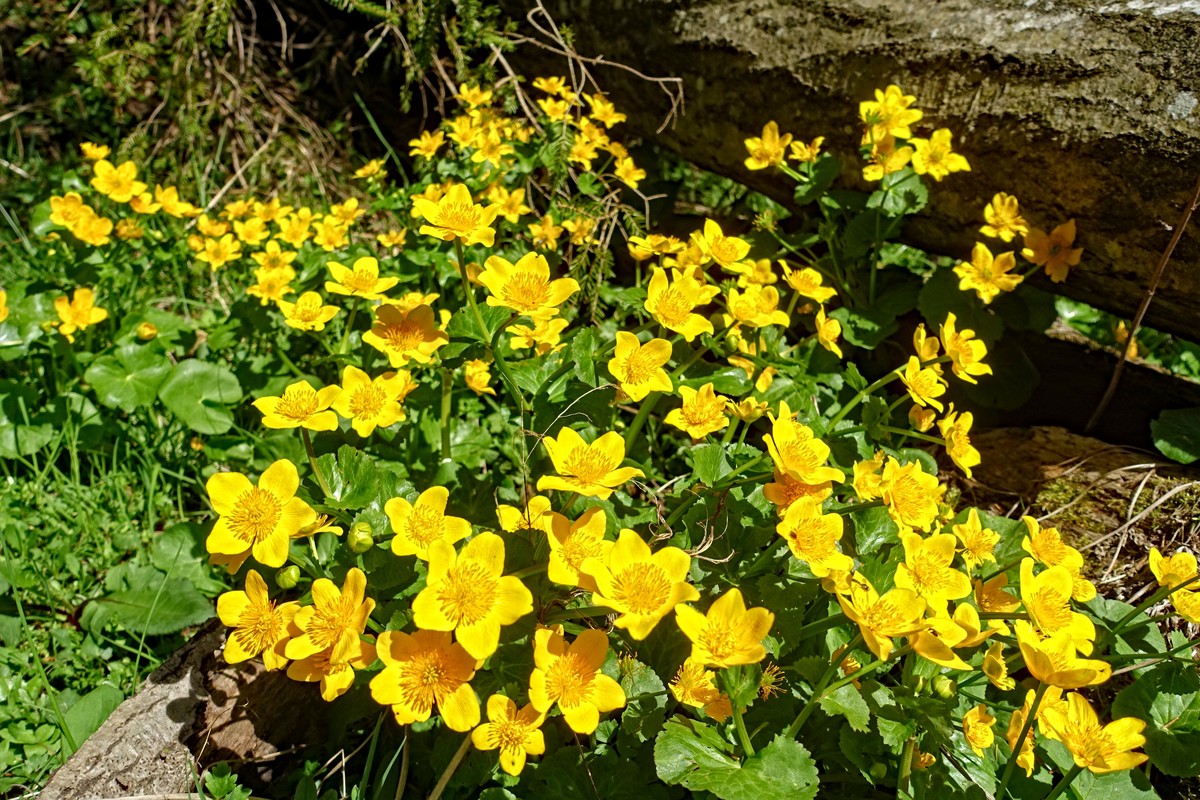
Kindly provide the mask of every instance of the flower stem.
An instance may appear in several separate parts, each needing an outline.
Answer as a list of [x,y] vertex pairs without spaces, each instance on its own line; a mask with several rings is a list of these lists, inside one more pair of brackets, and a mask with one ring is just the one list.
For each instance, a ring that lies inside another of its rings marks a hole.
[[1117,622],[1111,630],[1111,635],[1114,637],[1124,629],[1136,616],[1166,597],[1200,580],[1200,575],[1174,586],[1167,586],[1161,587],[1148,598],[1129,612]]
[[330,497],[332,493],[318,465],[308,429],[301,427],[300,429],[307,456],[312,470],[323,493],[326,498]]
[[[811,696],[788,729],[785,735],[787,739],[794,739],[807,720],[815,710],[821,701],[827,696],[830,683],[837,671],[840,662],[831,659],[829,664],[814,690]],[[844,652],[848,652],[861,641],[861,633],[853,638],[847,645]]]
[[942,438],[890,426],[881,425],[877,427],[881,431],[909,437],[945,446],[947,442]]
[[1079,775],[1083,768],[1075,764],[1063,777],[1054,788],[1043,800],[1057,800],[1070,785],[1077,775]]
[[1000,800],[1006,796],[1005,792],[1017,765],[1017,759],[1023,748],[1026,738],[1034,723],[1042,699],[1048,687],[1046,683],[1039,683],[1028,715],[1017,738],[1013,747],[1000,784],[995,796]]
[[351,310],[345,325],[344,334],[338,350],[338,355],[343,355],[347,353],[350,338],[359,304],[355,303]]
[[644,399],[638,412],[625,434],[625,444],[626,454],[630,453],[646,421],[661,397],[661,392],[652,392]]
[[579,619],[593,618],[609,616],[620,613],[611,608],[599,606],[586,606],[576,609],[568,609],[548,615],[545,620],[546,623]]
[[452,372],[448,369],[442,369],[441,403],[441,421],[440,425],[441,439],[441,457],[443,462],[451,460],[451,436],[450,423],[452,388]]
[[917,739],[915,735],[906,740],[901,757],[897,785],[897,797],[903,797],[908,796],[912,770],[917,748]]
[[438,800],[441,796],[457,768],[465,757],[471,746],[472,738],[468,733],[464,738],[462,743],[443,772],[434,788],[428,797],[428,800]]
[[878,380],[867,386],[856,394],[826,425],[826,430],[831,429],[863,400],[873,392],[900,377],[901,368],[888,373]]
[[744,752],[747,757],[755,755],[755,751],[745,725],[743,717],[743,712],[740,706],[735,705],[731,707],[736,730]]

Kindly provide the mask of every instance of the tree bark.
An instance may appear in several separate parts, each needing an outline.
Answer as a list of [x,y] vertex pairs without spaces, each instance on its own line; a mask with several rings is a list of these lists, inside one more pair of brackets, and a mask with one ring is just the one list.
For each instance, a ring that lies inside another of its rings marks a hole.
[[[1074,217],[1084,260],[1065,283],[1051,288],[1129,318],[1135,311],[1200,169],[1200,3],[1163,1],[991,0],[898,3],[879,0],[547,0],[546,7],[558,25],[569,26],[578,53],[631,66],[648,75],[683,77],[687,112],[667,130],[655,133],[670,107],[667,96],[627,70],[591,67],[604,88],[630,116],[629,126],[697,163],[777,197],[787,198],[787,186],[770,173],[745,170],[743,141],[772,119],[799,138],[827,137],[827,145],[843,159],[846,179],[859,182],[857,103],[891,82],[916,95],[926,115],[918,130],[949,127],[973,171],[952,175],[934,188],[929,208],[907,228],[907,240],[938,253],[965,259],[977,238],[984,206],[997,190],[1017,195],[1030,223],[1047,231]],[[1200,335],[1200,237],[1194,227],[1183,238],[1157,292],[1145,324],[1197,341]],[[528,46],[514,58],[525,73],[562,72],[565,65]],[[510,14],[522,18],[530,8],[528,0],[506,0]]]

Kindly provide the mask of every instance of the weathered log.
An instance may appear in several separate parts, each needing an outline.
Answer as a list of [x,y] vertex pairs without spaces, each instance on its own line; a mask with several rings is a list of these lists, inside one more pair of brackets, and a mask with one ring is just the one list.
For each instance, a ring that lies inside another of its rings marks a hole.
[[[735,178],[777,197],[786,197],[786,186],[770,173],[745,170],[743,139],[772,119],[801,138],[822,135],[847,166],[847,178],[857,173],[858,102],[892,81],[916,96],[927,117],[919,128],[950,127],[973,172],[953,175],[931,192],[931,206],[907,231],[906,238],[935,252],[964,259],[976,239],[984,205],[997,190],[1017,195],[1032,224],[1045,229],[1075,217],[1086,255],[1067,283],[1054,289],[1129,318],[1136,308],[1200,170],[1200,5],[1195,2],[1085,2],[1081,0],[953,0],[899,4],[880,0],[614,0],[605,2],[547,0],[546,7],[560,26],[569,26],[578,53],[626,64],[648,75],[683,77],[687,113],[659,135],[655,131],[670,109],[669,97],[627,70],[589,66],[613,99],[630,114],[630,127],[709,169]],[[1145,324],[1200,341],[1200,234],[1194,226],[1184,235],[1159,289]],[[564,63],[536,47],[525,47],[513,58],[525,74],[564,70]],[[530,0],[505,0],[511,15],[524,18]]]

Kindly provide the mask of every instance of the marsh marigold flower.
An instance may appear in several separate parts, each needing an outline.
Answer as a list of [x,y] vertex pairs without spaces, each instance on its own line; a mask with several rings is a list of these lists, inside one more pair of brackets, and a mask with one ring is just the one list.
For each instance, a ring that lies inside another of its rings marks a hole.
[[921,120],[924,112],[910,106],[916,101],[915,95],[907,95],[897,86],[893,84],[882,90],[876,89],[874,93],[876,100],[859,102],[860,119],[868,126],[868,136],[875,140],[890,136],[907,139],[911,137],[911,125]]
[[704,257],[704,262],[713,261],[724,268],[728,268],[744,259],[748,254],[751,248],[749,243],[739,237],[725,235],[719,223],[706,218],[702,231],[692,234],[692,240],[700,249]]
[[801,163],[815,163],[820,155],[822,146],[826,137],[820,136],[815,138],[808,143],[801,141],[795,141],[791,143],[789,158]]
[[548,531],[551,523],[551,504],[549,499],[540,495],[535,495],[528,500],[524,510],[515,506],[503,504],[497,506],[497,518],[502,530],[510,533],[535,530]]
[[328,262],[327,266],[334,280],[325,282],[325,291],[335,294],[353,296],[371,300],[379,300],[400,281],[398,277],[380,278],[379,273],[379,265],[377,259],[370,257],[361,257],[355,261],[352,268],[347,267],[340,263],[333,261]]
[[692,643],[690,659],[706,666],[721,668],[758,663],[766,657],[766,651],[762,644],[774,621],[774,614],[766,608],[758,607],[747,609],[740,589],[733,588],[713,602],[705,615],[685,604],[676,605],[675,610],[677,624]]
[[258,562],[270,567],[281,567],[286,562],[290,539],[317,519],[317,514],[309,505],[295,496],[300,482],[297,469],[289,460],[277,460],[263,472],[256,487],[243,473],[219,472],[209,477],[206,487],[210,502],[219,516],[206,541],[207,552],[230,556],[239,556],[249,551]]
[[772,433],[763,437],[776,468],[795,480],[811,485],[816,485],[827,481],[842,482],[845,477],[840,470],[824,465],[831,453],[830,448],[822,441],[814,436],[811,428],[792,419],[792,412],[786,401],[781,401],[778,415],[771,415]]
[[572,522],[562,514],[548,511],[548,501],[545,528],[550,551],[547,578],[556,584],[579,587],[592,592],[597,591],[596,583],[590,576],[579,571],[587,558],[607,559],[613,543],[604,539],[607,521],[603,508],[591,507]]
[[478,280],[490,291],[486,301],[489,306],[507,308],[536,320],[545,320],[557,315],[562,304],[572,295],[579,291],[579,283],[570,277],[551,280],[549,266],[545,256],[532,251],[513,264],[498,256],[490,256],[485,262],[485,267]]
[[414,210],[427,224],[421,226],[418,232],[446,241],[460,240],[467,246],[479,243],[491,248],[494,243],[495,231],[491,226],[500,209],[495,205],[483,206],[475,204],[467,187],[460,183],[455,185],[436,203],[419,196],[413,199]]
[[1033,264],[1043,267],[1053,283],[1060,283],[1066,280],[1070,268],[1077,266],[1080,262],[1083,249],[1072,247],[1076,237],[1076,227],[1075,220],[1071,220],[1058,226],[1048,235],[1040,229],[1033,228],[1025,235],[1022,256]]
[[1007,663],[1003,653],[1003,645],[998,642],[991,644],[986,652],[980,669],[988,679],[991,684],[1002,691],[1011,691],[1015,686],[1015,680],[1008,676]]
[[625,442],[617,432],[608,432],[589,444],[574,430],[564,427],[556,437],[545,436],[542,441],[559,476],[541,476],[536,483],[538,491],[553,489],[576,492],[586,497],[595,497],[606,501],[615,488],[636,477],[644,477],[643,471],[637,468],[620,466],[625,457]]
[[1021,598],[1030,619],[1042,635],[1049,636],[1062,631],[1067,632],[1077,649],[1085,654],[1091,654],[1096,634],[1094,623],[1088,616],[1070,609],[1073,590],[1073,579],[1069,570],[1062,566],[1051,567],[1034,576],[1034,559],[1022,559],[1020,571],[1021,577],[1020,586]]
[[[331,662],[332,647],[293,662],[288,666],[287,675],[290,679],[305,682],[319,682],[321,697],[327,702],[332,702],[347,691],[353,684],[355,677],[355,670],[367,669],[376,659],[375,644],[355,639],[349,646],[346,661],[338,663]],[[293,624],[292,631],[296,631]]]
[[370,688],[373,699],[382,705],[390,707],[398,723],[404,725],[428,720],[435,705],[446,726],[453,730],[463,732],[473,729],[480,721],[479,698],[469,683],[475,673],[477,661],[458,643],[452,642],[451,633],[426,630],[419,630],[412,634],[395,631],[386,631],[380,634],[377,645],[378,656],[384,665],[383,670],[370,681]]
[[849,596],[838,593],[836,597],[847,617],[858,625],[865,644],[877,658],[884,659],[888,658],[893,648],[893,637],[913,635],[924,628],[923,616],[926,608],[926,601],[909,589],[893,588],[881,597],[864,575],[853,575],[849,583]]
[[984,210],[985,225],[980,228],[980,232],[984,235],[993,238],[998,238],[1005,242],[1012,241],[1016,234],[1024,235],[1028,233],[1029,228],[1024,218],[1020,215],[1018,199],[1003,192],[995,194]]
[[1146,721],[1132,717],[1121,718],[1106,725],[1101,724],[1095,711],[1082,695],[1072,692],[1066,696],[1066,711],[1048,711],[1045,715],[1046,724],[1069,750],[1076,765],[1087,769],[1096,775],[1131,769],[1139,766],[1149,758],[1146,754],[1131,751],[1146,744],[1144,733]]
[[81,152],[84,158],[91,161],[96,161],[107,158],[111,151],[110,146],[97,144],[90,142],[84,142],[80,144]]
[[510,625],[533,610],[531,594],[519,578],[503,575],[505,546],[501,536],[484,532],[469,541],[459,554],[445,539],[434,539],[428,546],[429,555],[427,585],[413,601],[413,620],[417,627],[427,630],[453,631],[458,642],[476,659],[485,659],[497,649],[501,626]]
[[354,178],[364,179],[376,177],[381,178],[387,175],[384,169],[384,159],[372,159],[354,172]]
[[272,302],[277,303],[292,291],[291,282],[296,276],[295,271],[289,267],[281,267],[265,269],[261,267],[255,270],[256,283],[247,287],[247,295],[260,298],[260,305],[267,305]]
[[664,418],[664,422],[685,432],[694,440],[702,439],[709,434],[728,427],[728,418],[726,414],[726,398],[716,395],[713,383],[707,383],[698,390],[683,385],[679,389],[682,402],[681,407],[671,410]]
[[1175,587],[1195,579],[1197,575],[1197,560],[1194,555],[1186,551],[1181,550],[1170,556],[1163,556],[1157,547],[1152,547],[1148,555],[1150,569],[1160,587]]
[[837,343],[841,335],[841,325],[838,320],[826,317],[824,308],[819,308],[815,317],[816,336],[819,345],[839,358],[843,358],[843,353]]
[[539,356],[560,350],[566,345],[561,342],[561,335],[569,323],[566,319],[552,318],[548,320],[536,320],[532,326],[515,324],[507,329],[511,335],[510,345],[514,350],[533,348]]
[[974,291],[982,302],[986,305],[990,304],[1000,293],[1012,291],[1022,282],[1024,276],[1011,272],[1016,267],[1015,256],[1011,251],[994,256],[984,243],[976,243],[972,251],[972,258],[970,262],[961,262],[953,268],[955,273],[960,279],[958,288],[962,291]]
[[471,534],[471,525],[466,519],[445,515],[450,493],[446,487],[435,486],[427,489],[419,495],[414,504],[401,497],[391,498],[383,507],[396,534],[391,543],[391,551],[398,556],[415,555],[424,562],[430,559],[429,547],[435,541],[443,541],[451,546]]
[[366,576],[360,569],[352,568],[347,572],[343,585],[340,589],[328,578],[319,578],[312,583],[313,605],[300,608],[292,623],[301,632],[287,643],[284,653],[291,659],[302,659],[330,649],[329,662],[334,665],[347,663],[354,655],[354,644],[358,642],[376,602],[364,597],[366,588]]
[[288,429],[300,427],[315,431],[330,431],[338,429],[337,415],[329,408],[340,392],[339,386],[330,386],[317,390],[304,380],[289,385],[280,397],[261,397],[251,404],[263,414],[263,426],[273,429]]
[[93,166],[93,177],[89,184],[97,191],[118,203],[127,203],[134,197],[146,191],[147,184],[137,180],[137,166],[131,161],[127,161],[116,167],[106,159],[99,159]]
[[604,631],[593,629],[583,630],[569,646],[560,625],[549,628],[538,628],[534,634],[534,670],[530,678],[529,699],[534,708],[544,715],[557,703],[568,726],[576,733],[588,735],[596,730],[601,714],[625,707],[626,696],[619,683],[600,670],[608,653],[608,637]]
[[666,339],[654,338],[642,345],[636,335],[626,331],[617,331],[614,356],[608,363],[609,372],[616,378],[622,392],[633,401],[640,402],[650,393],[656,391],[670,393],[673,389],[673,382],[663,367],[671,360],[672,348]]
[[50,213],[49,220],[52,224],[67,228],[71,228],[84,212],[84,208],[91,209],[83,202],[81,194],[75,192],[68,192],[62,196],[51,196],[49,200]]
[[641,181],[645,179],[647,175],[646,170],[638,167],[632,159],[628,157],[618,159],[614,169],[614,176],[633,190],[637,190]]
[[540,728],[546,717],[531,705],[520,708],[508,697],[496,693],[487,700],[487,712],[489,721],[476,727],[471,734],[472,741],[476,748],[483,751],[498,750],[501,768],[510,775],[518,775],[522,772],[528,755],[542,755],[545,751],[544,737]]
[[278,606],[269,599],[267,585],[258,572],[252,569],[246,574],[244,591],[232,591],[221,594],[217,600],[217,613],[223,624],[234,629],[228,635],[224,649],[224,660],[231,664],[242,662],[261,654],[266,670],[277,670],[286,665],[288,659],[284,656],[284,646],[288,638],[288,627],[301,605],[295,602],[287,602]]
[[972,585],[968,576],[951,566],[955,555],[955,537],[950,534],[936,534],[926,538],[914,533],[903,533],[899,535],[903,544],[905,559],[896,569],[895,584],[899,588],[912,590],[926,601],[928,607],[933,614],[945,613],[949,600],[958,600],[971,594]]
[[340,310],[335,306],[324,305],[322,297],[318,293],[309,291],[302,294],[294,303],[283,300],[276,301],[285,318],[285,322],[288,326],[299,330],[314,331],[322,331],[326,325]]
[[418,386],[407,371],[387,372],[373,379],[356,367],[348,365],[343,369],[341,389],[331,406],[338,415],[351,421],[352,428],[361,436],[367,437],[377,428],[385,428],[404,420],[406,415],[401,403]]
[[912,164],[914,171],[919,175],[928,174],[938,181],[951,173],[961,171],[970,171],[970,165],[965,157],[952,151],[951,139],[953,134],[949,129],[944,128],[935,131],[929,139],[917,138],[909,138],[909,144],[913,147]]
[[395,305],[383,304],[375,310],[375,322],[371,330],[363,334],[362,340],[386,355],[392,368],[404,366],[411,360],[420,363],[429,363],[437,349],[449,342],[449,336],[437,326],[432,307],[423,304],[405,311]]
[[779,165],[783,163],[788,145],[792,142],[793,136],[789,133],[780,135],[778,125],[774,120],[765,125],[760,136],[746,139],[744,143],[749,156],[744,161],[746,167],[751,170],[760,170]]
[[1105,661],[1079,658],[1069,631],[1063,629],[1045,639],[1041,638],[1027,622],[1019,619],[1015,624],[1017,640],[1027,669],[1040,682],[1064,689],[1072,689],[1101,684],[1107,681],[1111,675],[1111,666]]
[[916,461],[902,465],[894,458],[888,457],[883,470],[880,487],[881,495],[889,514],[903,533],[912,529],[927,530],[937,518],[938,512],[937,502],[939,497],[937,477],[923,472],[920,461]]
[[227,234],[218,239],[203,239],[203,250],[196,255],[197,260],[208,264],[213,271],[217,270],[232,261],[239,259],[242,255],[242,244],[231,234]]
[[327,252],[331,252],[346,245],[349,241],[349,232],[346,224],[335,218],[327,216],[321,220],[312,223],[313,231],[313,243]]
[[726,303],[729,313],[727,319],[730,323],[755,328],[773,325],[787,326],[789,322],[789,315],[779,307],[779,292],[773,287],[750,284],[742,291],[730,288]]
[[592,596],[593,604],[611,608],[619,613],[614,626],[627,630],[632,638],[639,641],[645,638],[661,619],[678,604],[699,599],[698,591],[686,581],[692,558],[681,549],[669,546],[652,553],[649,547],[634,530],[623,529],[605,559],[590,557],[583,562],[582,571],[594,579],[598,589]]
[[108,318],[108,311],[95,305],[95,296],[92,288],[80,287],[75,289],[71,297],[61,296],[55,299],[54,306],[60,321],[58,329],[70,344],[74,342],[74,334]]
[[954,375],[967,382],[976,384],[975,375],[992,375],[992,368],[981,361],[988,355],[985,343],[975,338],[975,332],[970,329],[956,330],[956,316],[952,312],[947,314],[946,320],[940,327],[939,332],[946,355],[951,359],[951,368]]
[[490,386],[491,374],[489,365],[486,361],[479,359],[474,359],[463,364],[464,380],[468,388],[477,395],[486,394],[496,396],[496,390]]
[[728,697],[722,695],[715,685],[714,674],[700,663],[689,658],[680,667],[668,687],[675,699],[684,705],[703,709],[707,715],[720,723],[732,713]]
[[978,513],[975,508],[970,508],[965,523],[952,525],[952,532],[962,546],[962,555],[969,571],[987,562],[996,563],[994,551],[1000,537],[998,533],[982,526]]
[[437,152],[445,143],[445,133],[439,130],[435,132],[423,131],[418,138],[408,141],[410,147],[409,156],[431,159],[436,156]]
[[710,302],[720,291],[719,287],[705,285],[690,273],[679,273],[671,282],[662,268],[654,267],[647,288],[646,310],[663,326],[682,335],[689,343],[702,333],[714,333],[712,323],[706,318],[694,312],[696,308]]
[[940,412],[944,407],[942,403],[936,399],[945,393],[947,387],[936,371],[928,367],[922,367],[917,357],[910,356],[904,369],[900,374],[900,379],[914,402],[921,406],[930,406]]

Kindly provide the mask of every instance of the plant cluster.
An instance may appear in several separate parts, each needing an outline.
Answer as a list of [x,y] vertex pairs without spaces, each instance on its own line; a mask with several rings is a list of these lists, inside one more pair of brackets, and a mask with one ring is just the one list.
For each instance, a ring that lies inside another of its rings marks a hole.
[[[1190,743],[1200,734],[1200,682],[1190,655],[1196,643],[1176,631],[1166,640],[1152,611],[1170,596],[1175,615],[1200,622],[1196,561],[1189,553],[1148,555],[1160,588],[1136,606],[1098,596],[1082,552],[1033,518],[1012,519],[957,506],[929,445],[968,478],[981,459],[970,439],[974,415],[949,399],[951,387],[993,381],[994,311],[1034,269],[1061,280],[1080,259],[1071,222],[1046,234],[1027,225],[1014,198],[998,193],[984,212],[983,235],[1008,243],[1023,235],[1026,273],[1016,272],[1016,254],[977,244],[969,261],[943,266],[895,242],[905,218],[924,207],[927,185],[970,167],[943,128],[921,138],[915,98],[890,85],[861,106],[865,193],[832,188],[841,167],[819,140],[795,141],[772,123],[746,142],[750,169],[774,169],[795,182],[795,212],[767,204],[748,234],[709,217],[686,240],[647,231],[634,202],[648,174],[611,132],[625,117],[602,93],[555,76],[509,87],[511,115],[495,90],[461,85],[459,113],[410,142],[418,180],[395,186],[378,160],[358,170],[364,196],[317,208],[244,197],[204,210],[87,144],[92,176],[47,203],[43,231],[67,273],[97,277],[68,291],[12,292],[14,347],[45,343],[106,409],[173,415],[225,469],[207,468],[206,492],[215,516],[204,547],[242,586],[217,598],[230,664],[255,659],[313,687],[325,701],[367,697],[404,729],[403,747],[358,790],[496,797],[713,795],[724,799],[814,797],[822,787],[845,796],[1154,797],[1141,764],[1174,776],[1200,774]],[[125,263],[152,264],[158,248],[188,253],[226,316],[198,327],[163,309],[113,318],[105,279]],[[872,381],[849,359],[884,342],[918,303],[926,317]],[[624,235],[634,279],[618,279],[609,244]],[[988,337],[962,320],[986,320]]]

